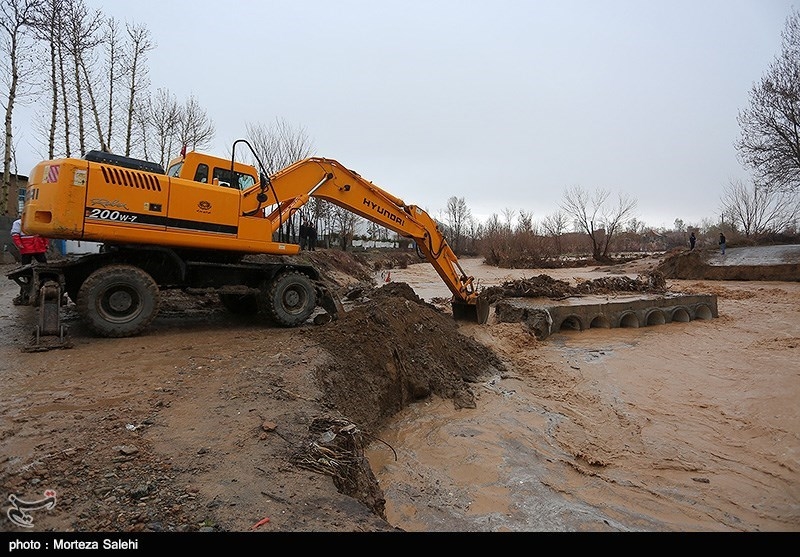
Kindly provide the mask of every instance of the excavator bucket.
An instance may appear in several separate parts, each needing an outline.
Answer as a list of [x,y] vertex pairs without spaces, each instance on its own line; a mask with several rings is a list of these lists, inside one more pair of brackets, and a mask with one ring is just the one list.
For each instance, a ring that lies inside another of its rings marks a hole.
[[490,308],[489,302],[479,296],[475,303],[467,303],[454,300],[451,302],[454,319],[458,320],[476,322],[479,324],[484,324],[487,322]]
[[317,283],[317,304],[324,309],[327,313],[318,315],[314,320],[315,324],[325,324],[333,320],[337,320],[340,314],[344,314],[344,308],[338,297],[337,299],[323,283]]

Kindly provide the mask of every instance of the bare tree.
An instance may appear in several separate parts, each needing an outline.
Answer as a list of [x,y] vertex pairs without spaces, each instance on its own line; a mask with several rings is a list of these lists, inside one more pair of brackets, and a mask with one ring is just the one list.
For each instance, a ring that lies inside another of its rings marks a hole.
[[144,160],[150,160],[150,151],[149,147],[152,141],[152,134],[150,133],[152,128],[152,100],[150,96],[148,96],[138,99],[134,108],[133,129],[138,137],[137,148],[132,154]]
[[149,104],[151,128],[157,144],[156,148],[159,162],[165,168],[169,161],[170,153],[176,153],[173,149],[179,140],[177,131],[179,127],[180,115],[180,109],[174,95],[166,89],[159,88]]
[[639,235],[643,234],[646,228],[646,224],[638,219],[636,218],[631,218],[627,223],[624,231],[635,235]]
[[3,34],[0,49],[3,53],[1,70],[3,78],[8,87],[4,105],[5,120],[2,185],[0,192],[0,214],[9,214],[9,193],[11,189],[11,168],[13,148],[13,111],[18,98],[22,93],[21,89],[27,85],[32,70],[31,59],[26,54],[27,39],[33,34],[37,14],[41,7],[41,0],[0,0],[0,28]]
[[338,235],[341,241],[341,249],[345,252],[353,239],[360,217],[344,207],[334,205],[330,209],[331,219],[334,233]]
[[506,225],[509,230],[513,230],[513,224],[516,214],[516,210],[511,208],[506,207],[508,208],[504,208],[502,212],[506,222]]
[[246,137],[263,163],[268,174],[271,175],[295,162],[311,156],[314,151],[313,143],[309,138],[305,129],[301,127],[293,127],[283,119],[277,119],[268,126],[259,123],[246,125]]
[[[295,162],[312,156],[314,151],[313,143],[303,127],[294,127],[284,120],[276,118],[269,126],[260,123],[246,124],[246,138],[263,164],[268,175],[271,175]],[[331,211],[326,200],[311,198],[302,211],[312,222],[319,229],[323,215],[330,215]]]
[[130,40],[129,49],[126,53],[124,70],[127,81],[128,89],[125,144],[125,156],[131,155],[133,125],[135,118],[135,111],[140,94],[147,90],[149,86],[147,75],[146,56],[155,46],[151,40],[149,31],[144,25],[126,25],[126,30]]
[[89,97],[90,107],[94,114],[99,140],[102,139],[99,118],[96,108],[91,87],[92,83],[87,68],[86,59],[91,56],[91,51],[99,42],[96,33],[103,22],[98,12],[89,12],[82,0],[71,0],[67,4],[65,32],[63,38],[64,45],[71,60],[71,69],[73,73],[74,101],[76,102],[78,133],[79,151],[82,156],[86,151],[85,109],[84,86]]
[[[61,109],[63,116],[63,134],[64,148],[63,152],[65,156],[71,157],[71,129],[70,106],[68,91],[71,90],[67,83],[68,75],[66,64],[66,51],[64,44],[65,26],[63,21],[59,26],[58,42],[56,48],[57,63],[58,89],[57,94],[61,100]],[[55,154],[55,144],[52,145],[53,151],[50,155],[51,159]],[[52,124],[56,125],[55,120]]]
[[194,96],[190,96],[186,101],[179,114],[179,139],[182,145],[191,150],[198,150],[206,148],[209,146],[215,134],[215,129],[213,124]]
[[116,102],[115,89],[117,75],[121,62],[121,40],[118,22],[113,18],[107,18],[105,21],[105,28],[104,43],[106,47],[107,94],[106,102],[107,106],[105,134],[105,146],[109,151],[113,151],[112,140],[113,134],[114,114],[114,110]]
[[453,196],[448,199],[446,213],[446,222],[450,230],[452,237],[450,238],[453,251],[457,254],[463,253],[463,237],[465,232],[465,228],[470,217],[471,213],[463,197],[459,198]]
[[580,229],[588,235],[592,245],[592,257],[599,262],[606,262],[610,260],[608,253],[610,243],[614,235],[622,224],[631,216],[637,205],[636,200],[624,194],[618,195],[618,204],[610,208],[606,205],[611,193],[607,190],[598,187],[591,196],[579,186],[574,186],[567,189],[564,194],[561,207],[567,214],[573,218]]
[[782,49],[759,82],[754,84],[750,92],[750,106],[739,113],[738,120],[741,130],[741,137],[735,145],[741,161],[753,170],[761,184],[771,189],[796,190],[800,188],[800,14],[793,9],[782,33]]
[[796,225],[800,214],[800,197],[797,193],[760,187],[754,183],[749,187],[739,180],[733,180],[725,188],[722,206],[722,211],[726,216],[730,224],[739,229],[748,237],[769,233],[780,233]]
[[520,210],[517,224],[516,231],[518,234],[522,234],[533,233],[536,227],[533,221],[533,213],[524,210]]
[[546,234],[554,240],[556,254],[562,255],[561,236],[566,232],[568,221],[566,214],[562,211],[558,211],[550,215],[546,216],[542,223],[542,227]]
[[49,70],[49,83],[50,103],[49,122],[47,126],[47,151],[49,160],[54,157],[56,136],[58,126],[59,94],[59,76],[61,49],[64,21],[64,0],[43,0],[42,9],[37,17],[36,26],[36,38],[45,44],[48,52]]

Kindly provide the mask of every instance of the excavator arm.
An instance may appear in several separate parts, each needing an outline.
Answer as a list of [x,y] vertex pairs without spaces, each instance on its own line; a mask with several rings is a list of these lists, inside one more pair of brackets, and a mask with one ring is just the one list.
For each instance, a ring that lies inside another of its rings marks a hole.
[[433,219],[418,206],[408,205],[401,199],[391,194],[334,160],[314,157],[299,161],[277,172],[267,179],[262,176],[261,184],[243,193],[243,215],[261,215],[269,221],[272,232],[276,232],[291,214],[313,197],[323,199],[348,210],[414,241],[429,263],[434,267],[453,295],[452,303],[454,317],[461,319],[473,318],[483,324],[488,316],[488,305],[481,299],[476,291],[473,277],[467,275]]

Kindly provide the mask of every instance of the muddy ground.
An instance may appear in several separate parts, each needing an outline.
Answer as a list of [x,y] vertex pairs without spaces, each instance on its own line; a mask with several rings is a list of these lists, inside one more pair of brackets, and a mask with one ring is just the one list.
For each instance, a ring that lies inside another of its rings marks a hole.
[[[441,412],[481,412],[486,381],[512,379],[519,373],[521,344],[535,347],[535,341],[511,324],[490,323],[481,330],[453,321],[443,297],[418,295],[426,289],[398,279],[406,269],[423,269],[405,255],[373,258],[325,250],[309,255],[344,301],[348,311],[333,323],[285,329],[228,314],[211,294],[165,296],[161,316],[143,336],[124,339],[92,338],[68,308],[70,348],[24,353],[36,316],[33,308],[12,306],[15,284],[0,282],[0,311],[3,390],[0,396],[0,451],[2,499],[41,500],[50,492],[57,494],[53,508],[30,510],[31,532],[84,532],[192,531],[363,532],[407,530],[623,530],[637,527],[600,520],[593,525],[574,519],[554,528],[533,523],[474,526],[462,520],[437,525],[436,518],[425,518],[423,510],[448,508],[447,498],[429,486],[411,497],[419,512],[411,512],[395,488],[410,485],[408,478],[390,478],[383,473],[396,462],[402,441],[394,437],[397,420],[434,402]],[[588,278],[578,283],[531,274],[496,283],[498,296],[544,288],[537,295],[576,295],[591,280],[595,291],[615,292],[623,283],[634,288],[699,288],[707,285],[653,280],[665,270],[663,258],[649,258],[633,265],[579,270]],[[762,523],[746,521],[743,530],[797,529],[797,486],[789,484],[789,517],[771,516]],[[610,466],[614,455],[594,456],[584,434],[573,450],[572,469]],[[563,401],[560,387],[569,387],[567,378],[555,376],[545,391]],[[791,334],[773,347],[796,354],[798,336]],[[642,523],[645,530],[681,529],[667,520]],[[796,443],[786,461],[790,479],[797,478]],[[19,531],[5,505],[0,530]],[[796,415],[785,430],[792,444],[797,440]],[[386,460],[378,465],[366,459],[378,451]],[[536,362],[529,362],[526,376],[536,377]],[[447,513],[470,515],[456,503]],[[565,435],[576,436],[580,430],[564,426]],[[716,530],[699,520],[695,528]],[[380,270],[394,268],[394,280]],[[670,258],[671,269],[682,265]]]

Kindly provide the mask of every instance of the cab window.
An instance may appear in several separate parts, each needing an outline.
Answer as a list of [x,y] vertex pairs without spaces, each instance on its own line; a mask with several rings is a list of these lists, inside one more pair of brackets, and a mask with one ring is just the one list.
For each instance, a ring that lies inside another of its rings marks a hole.
[[198,165],[194,178],[194,182],[195,181],[203,183],[208,183],[208,167],[206,164],[202,163]]
[[246,174],[237,173],[238,177],[239,189],[244,190],[249,188],[253,186],[256,182],[254,177],[250,175]]
[[173,165],[168,169],[167,174],[170,177],[179,177],[184,163],[182,161]]
[[242,190],[246,189],[255,184],[255,179],[253,176],[223,168],[215,167],[213,173],[213,183],[222,186]]

